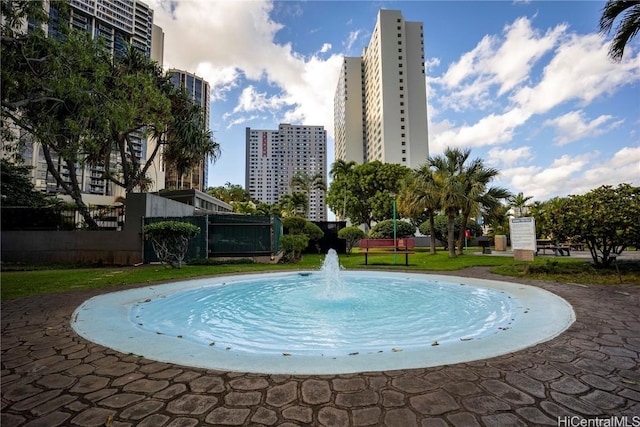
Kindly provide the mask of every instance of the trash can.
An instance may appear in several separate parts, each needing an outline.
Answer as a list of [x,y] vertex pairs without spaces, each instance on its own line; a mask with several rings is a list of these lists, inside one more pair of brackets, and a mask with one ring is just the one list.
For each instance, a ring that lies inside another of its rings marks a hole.
[[494,238],[495,251],[506,251],[507,247],[507,236],[505,235],[496,235]]
[[478,242],[478,247],[479,245],[482,249],[482,253],[485,254],[491,254],[490,243],[491,243],[488,237],[484,236],[480,236],[477,240]]

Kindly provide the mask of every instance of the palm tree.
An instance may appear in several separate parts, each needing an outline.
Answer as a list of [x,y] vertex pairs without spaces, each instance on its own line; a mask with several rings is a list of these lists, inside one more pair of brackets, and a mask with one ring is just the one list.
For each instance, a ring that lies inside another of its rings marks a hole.
[[306,217],[308,201],[306,194],[297,192],[292,194],[286,194],[280,197],[279,203],[281,210],[281,215],[284,217],[297,216],[295,215],[301,214]]
[[318,173],[311,175],[306,172],[298,171],[291,179],[290,185],[292,190],[296,187],[306,196],[305,217],[309,210],[309,204],[311,191],[316,190],[326,191],[326,185],[322,174]]
[[413,175],[406,179],[403,183],[398,196],[398,210],[403,215],[410,218],[417,218],[422,217],[424,213],[428,214],[430,235],[430,253],[435,255],[436,251],[435,226],[435,216],[437,211],[440,207],[440,196],[438,192],[438,188],[434,180],[434,175],[433,170],[426,164],[413,171]]
[[337,159],[333,164],[330,172],[330,176],[335,180],[344,179],[344,203],[343,208],[342,215],[339,219],[346,220],[346,211],[347,201],[349,182],[348,177],[356,163],[355,161],[350,161],[348,162],[341,159]]
[[429,157],[427,164],[433,169],[433,181],[438,190],[440,210],[447,216],[448,229],[447,229],[449,257],[456,258],[454,232],[454,226],[455,218],[460,211],[465,199],[465,188],[463,180],[461,176],[463,170],[463,166],[471,151],[457,149],[447,148],[442,155],[434,157]]
[[510,196],[507,200],[509,203],[509,207],[514,208],[514,216],[517,218],[524,214],[528,214],[529,209],[530,205],[527,202],[533,198],[532,196],[525,197],[522,192],[515,195]]
[[620,62],[623,56],[625,47],[630,41],[640,30],[640,1],[636,0],[608,0],[604,6],[602,15],[599,22],[600,32],[607,35],[611,32],[614,23],[618,17],[622,16],[620,22],[616,28],[614,37],[609,48],[609,55],[615,62]]
[[501,205],[500,200],[508,198],[511,195],[508,190],[501,187],[491,187],[487,188],[489,182],[499,175],[498,169],[486,167],[480,157],[472,160],[468,166],[463,164],[461,175],[464,186],[463,190],[465,195],[461,209],[461,225],[459,233],[458,246],[458,253],[463,254],[465,233],[468,222],[471,216],[476,216],[481,213],[481,209],[492,210]]

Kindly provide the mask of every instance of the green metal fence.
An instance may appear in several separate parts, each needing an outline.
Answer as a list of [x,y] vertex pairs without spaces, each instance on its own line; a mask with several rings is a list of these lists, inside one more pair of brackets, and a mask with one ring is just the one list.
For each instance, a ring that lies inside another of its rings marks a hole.
[[[226,214],[218,215],[183,217],[150,217],[144,218],[144,225],[161,221],[173,221],[186,222],[199,226],[201,231],[199,235],[190,241],[189,247],[185,259],[188,263],[190,259],[223,256],[269,256],[278,253],[280,249],[280,238],[282,234],[282,227],[281,220],[274,216],[264,216]],[[150,241],[145,240],[143,257],[144,263],[158,262]]]
[[240,215],[209,215],[208,232],[208,256],[213,257],[217,256],[270,255],[277,253],[280,247],[280,237],[282,233],[282,227],[280,219],[274,216]]

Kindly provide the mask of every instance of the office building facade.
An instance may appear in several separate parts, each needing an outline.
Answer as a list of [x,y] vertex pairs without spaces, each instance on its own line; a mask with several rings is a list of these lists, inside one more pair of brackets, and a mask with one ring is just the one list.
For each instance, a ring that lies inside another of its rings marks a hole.
[[344,57],[334,98],[335,158],[355,162],[359,164],[378,160],[384,163],[393,163],[415,168],[425,163],[429,155],[428,144],[426,91],[424,59],[423,23],[405,21],[399,10],[380,10],[370,42],[360,57]]
[[[170,68],[171,80],[174,85],[185,90],[193,102],[201,107],[204,114],[204,122],[207,129],[209,125],[210,109],[210,86],[208,82],[194,74],[184,71]],[[165,188],[171,190],[186,190],[195,189],[203,192],[207,189],[208,169],[208,158],[204,157],[199,164],[183,174],[179,177],[176,169],[170,165],[166,165],[165,176]]]
[[[323,126],[316,126],[280,124],[278,130],[266,130],[246,128],[246,146],[245,189],[249,192],[252,199],[271,204],[277,204],[283,195],[292,194],[291,181],[294,176],[299,173],[304,173],[312,177],[319,174],[326,184],[327,168],[327,159],[326,155],[327,143],[326,131]],[[310,191],[307,218],[312,221],[327,221],[326,195],[323,190],[316,189]]]

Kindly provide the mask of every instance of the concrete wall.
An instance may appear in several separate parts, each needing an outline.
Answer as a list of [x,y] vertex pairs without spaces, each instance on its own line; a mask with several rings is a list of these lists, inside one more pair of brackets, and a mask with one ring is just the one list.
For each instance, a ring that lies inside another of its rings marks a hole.
[[123,231],[99,231],[80,230],[76,231],[5,231],[1,232],[2,256],[2,262],[17,263],[101,263],[109,265],[130,265],[142,262],[142,238],[140,233]]
[[2,263],[101,263],[109,265],[130,265],[143,262],[142,217],[177,217],[194,215],[194,207],[151,194],[138,193],[128,195],[126,203],[126,218],[123,231],[91,231],[87,230],[65,231],[4,231],[0,234]]

